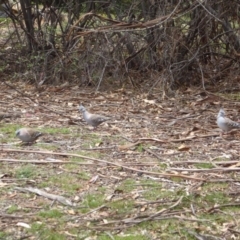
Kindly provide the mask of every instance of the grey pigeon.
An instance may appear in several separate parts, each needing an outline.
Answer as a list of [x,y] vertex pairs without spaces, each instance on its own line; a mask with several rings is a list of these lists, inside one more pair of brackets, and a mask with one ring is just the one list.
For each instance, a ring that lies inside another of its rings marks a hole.
[[22,140],[23,143],[31,143],[37,140],[42,134],[42,133],[29,128],[21,128],[16,131],[16,136],[21,140]]
[[83,113],[83,117],[84,119],[87,123],[88,124],[94,127],[95,128],[102,123],[108,120],[110,118],[107,118],[103,116],[97,114],[93,114],[87,111],[84,106],[80,105],[79,110],[79,111]]
[[222,131],[227,132],[231,130],[236,128],[240,128],[240,123],[235,122],[230,119],[226,117],[225,116],[225,111],[222,109],[220,109],[220,110],[217,117],[217,124],[220,129],[222,129]]

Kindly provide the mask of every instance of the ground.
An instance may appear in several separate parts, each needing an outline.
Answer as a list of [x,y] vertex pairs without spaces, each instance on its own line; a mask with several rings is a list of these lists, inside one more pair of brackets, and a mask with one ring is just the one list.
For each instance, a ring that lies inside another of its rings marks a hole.
[[[231,119],[238,121],[239,109],[239,101],[189,88],[170,96],[164,95],[156,90],[151,94],[143,93],[138,89],[94,92],[95,89],[72,87],[47,87],[38,92],[33,86],[19,82],[0,85],[1,118],[0,127],[1,146],[0,155],[0,204],[1,208],[0,239],[98,239],[102,240],[113,239],[240,239],[239,160],[239,144],[240,132],[236,131],[221,136],[216,124],[216,115],[222,105]],[[94,130],[86,123],[77,109],[81,102],[88,110],[112,118]],[[15,136],[15,131],[21,127],[30,127],[45,133],[33,145],[23,145]]]

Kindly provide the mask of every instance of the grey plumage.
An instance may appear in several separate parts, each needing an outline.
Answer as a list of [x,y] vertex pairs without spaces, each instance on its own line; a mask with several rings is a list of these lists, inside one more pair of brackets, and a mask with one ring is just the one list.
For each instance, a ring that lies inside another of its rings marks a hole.
[[42,133],[29,128],[21,128],[16,131],[16,136],[25,143],[31,143],[37,140],[42,134]]
[[108,120],[109,118],[96,114],[93,114],[87,111],[84,106],[80,105],[79,110],[79,111],[83,113],[83,117],[84,119],[87,123],[95,128],[102,123]]
[[221,130],[227,132],[229,131],[236,128],[240,128],[240,123],[235,122],[230,119],[226,117],[225,116],[225,111],[222,109],[220,109],[220,110],[217,117],[217,124],[220,129],[223,129]]

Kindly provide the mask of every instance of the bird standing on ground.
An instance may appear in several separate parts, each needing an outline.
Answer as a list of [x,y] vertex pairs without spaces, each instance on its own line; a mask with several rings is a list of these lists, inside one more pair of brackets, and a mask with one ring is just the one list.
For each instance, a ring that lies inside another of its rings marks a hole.
[[[235,122],[230,119],[226,117],[225,116],[225,111],[222,109],[220,109],[220,110],[217,117],[217,124],[220,129],[224,132],[227,132],[231,130],[236,128],[240,128],[240,123]],[[221,135],[222,137],[222,132]]]
[[88,124],[94,127],[95,128],[102,123],[108,120],[109,119],[105,117],[97,114],[93,114],[87,111],[84,106],[80,105],[79,110],[79,111],[83,113],[83,117],[84,119],[87,123]]
[[16,136],[24,143],[31,143],[37,140],[42,134],[42,133],[29,128],[21,128],[16,131]]

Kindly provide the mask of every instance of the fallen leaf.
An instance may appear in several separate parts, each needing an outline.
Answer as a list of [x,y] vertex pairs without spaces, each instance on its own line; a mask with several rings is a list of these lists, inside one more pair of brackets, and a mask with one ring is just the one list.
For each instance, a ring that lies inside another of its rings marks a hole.
[[77,213],[72,209],[71,209],[67,211],[70,215],[75,215]]
[[143,99],[144,102],[151,104],[155,104],[156,102],[156,100],[153,100]]
[[94,183],[98,180],[99,176],[100,175],[97,175],[93,177],[89,180],[89,183]]
[[191,148],[190,147],[185,145],[186,144],[183,144],[178,147],[178,151],[187,151]]
[[15,225],[22,227],[30,229],[31,227],[29,224],[21,222],[19,222]]

